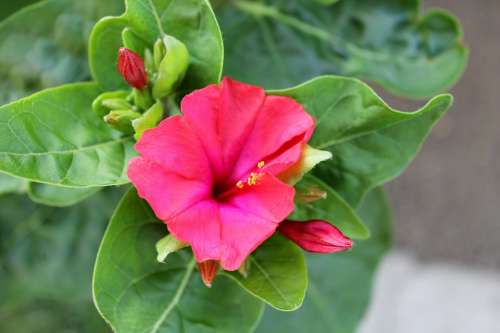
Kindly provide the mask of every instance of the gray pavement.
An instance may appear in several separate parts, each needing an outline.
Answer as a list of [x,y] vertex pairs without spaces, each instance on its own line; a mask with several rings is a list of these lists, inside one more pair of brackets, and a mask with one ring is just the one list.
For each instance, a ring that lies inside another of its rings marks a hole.
[[[398,246],[416,254],[421,258],[428,260],[440,259],[463,264],[473,267],[500,268],[500,66],[500,0],[428,0],[423,2],[427,8],[438,6],[450,10],[460,18],[465,34],[465,42],[471,49],[470,63],[463,78],[453,90],[455,101],[453,109],[435,129],[421,153],[403,176],[390,184],[389,188],[395,214],[396,241]],[[408,103],[393,99],[395,105],[405,107]]]
[[442,262],[421,263],[407,253],[401,252],[394,252],[385,259],[377,276],[373,301],[359,333],[492,333],[500,331],[500,272],[491,271],[483,269],[473,270],[466,266],[452,265]]

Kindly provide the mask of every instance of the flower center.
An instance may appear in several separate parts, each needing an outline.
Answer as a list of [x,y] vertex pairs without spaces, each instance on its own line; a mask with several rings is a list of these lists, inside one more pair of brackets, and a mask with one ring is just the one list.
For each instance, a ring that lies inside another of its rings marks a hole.
[[229,198],[232,195],[249,187],[256,186],[264,175],[264,173],[257,171],[261,169],[265,166],[265,161],[260,161],[257,165],[257,169],[258,170],[250,172],[247,178],[237,181],[236,184],[228,185],[223,182],[216,182],[212,189],[212,195],[217,201],[222,202]]

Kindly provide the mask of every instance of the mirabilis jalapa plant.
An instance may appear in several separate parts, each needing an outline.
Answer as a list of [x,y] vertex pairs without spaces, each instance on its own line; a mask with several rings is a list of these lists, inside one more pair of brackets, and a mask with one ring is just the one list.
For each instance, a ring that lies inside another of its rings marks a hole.
[[[291,88],[272,90],[262,88],[285,80],[272,63],[278,55],[291,64],[297,54],[319,51],[303,57],[301,64],[315,75],[324,60],[310,60],[324,57],[338,60],[340,73],[369,78],[402,95],[420,97],[446,88],[457,79],[467,58],[456,21],[443,12],[433,12],[421,19],[417,30],[407,26],[405,38],[418,39],[424,50],[410,50],[392,63],[381,51],[382,43],[369,42],[369,51],[361,51],[360,34],[346,34],[353,39],[340,41],[333,31],[330,43],[324,11],[355,16],[356,8],[344,1],[292,2],[288,5],[250,1],[216,2],[226,39],[226,56],[231,76],[222,76],[224,53],[221,30],[210,3],[204,0],[127,0],[124,15],[100,19],[90,34],[88,58],[94,82],[69,84],[43,91],[0,108],[3,128],[0,144],[0,171],[28,181],[29,195],[39,202],[69,205],[88,197],[104,187],[132,184],[117,207],[101,243],[94,270],[93,289],[94,303],[102,316],[115,332],[261,332],[322,331],[352,332],[361,317],[368,297],[370,280],[379,259],[389,245],[388,214],[380,185],[401,173],[419,149],[434,124],[443,116],[453,102],[450,94],[438,95],[416,112],[400,112],[388,107],[372,89],[357,79],[330,75],[317,77]],[[402,78],[413,70],[419,72],[435,64],[420,62],[420,58],[449,63],[429,86]],[[288,29],[307,41],[303,50],[286,54],[286,37],[273,46],[268,37],[287,33]],[[236,41],[231,25],[246,27],[248,19],[257,21],[259,28]],[[318,17],[316,27],[293,16],[299,9]],[[453,34],[426,39],[436,26],[450,28]],[[370,51],[376,65],[393,73],[384,77],[366,61]],[[286,314],[268,310],[257,329],[265,304],[282,311],[301,310]],[[301,79],[303,71],[294,64],[286,74]],[[322,311],[337,316],[333,321],[316,320]],[[250,40],[256,43],[254,49],[234,49]],[[358,11],[368,11],[368,2],[358,0]],[[276,52],[271,57],[261,49],[264,44]],[[406,5],[394,5],[396,10],[407,11]],[[341,302],[356,304],[350,308],[341,306]],[[262,62],[270,73],[262,73]],[[307,303],[313,297],[317,304]]]

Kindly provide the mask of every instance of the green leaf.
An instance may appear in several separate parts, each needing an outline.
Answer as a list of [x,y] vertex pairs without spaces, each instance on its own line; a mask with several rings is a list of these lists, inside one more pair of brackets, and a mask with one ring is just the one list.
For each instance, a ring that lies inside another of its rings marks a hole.
[[359,208],[358,212],[370,229],[372,233],[370,240],[356,242],[352,251],[328,255],[308,255],[309,275],[309,287],[304,304],[298,311],[291,313],[284,313],[267,308],[262,322],[257,331],[264,333],[270,332],[277,333],[325,332],[338,333],[354,333],[362,318],[369,303],[373,279],[377,267],[391,244],[391,226],[389,212],[382,189],[376,189],[368,194]]
[[325,5],[330,5],[335,3],[340,0],[312,0],[320,4]]
[[[127,28],[127,40],[135,40],[139,41],[127,46],[144,55],[143,49],[136,49],[138,44],[142,48],[146,45],[152,50],[155,42],[161,36],[162,30],[168,34],[175,37],[186,45],[190,54],[191,63],[183,83],[182,90],[192,90],[220,80],[223,62],[223,45],[221,33],[216,19],[208,0],[127,0],[127,11],[120,17],[104,18],[95,26],[90,38],[89,60],[94,78],[105,90],[116,90],[124,87],[125,83],[116,70],[118,48],[123,46],[122,35],[123,28]],[[159,19],[161,23],[161,30],[157,23]]]
[[262,303],[244,291],[234,282],[222,275],[217,277],[212,288],[205,287],[195,270],[195,263],[188,251],[171,254],[165,264],[158,263],[156,259],[155,243],[165,235],[166,230],[165,225],[157,220],[146,203],[137,197],[135,190],[131,190],[125,196],[115,212],[101,244],[94,271],[94,300],[101,314],[117,333],[151,332],[222,332],[252,332],[262,312]]
[[358,0],[340,1],[328,7],[323,6],[309,0],[293,0],[289,1],[271,0],[265,3],[239,0],[219,8],[218,15],[226,42],[225,73],[237,79],[271,88],[285,87],[299,83],[318,75],[335,74],[357,77],[374,81],[395,94],[416,98],[423,98],[446,90],[454,84],[463,73],[468,57],[468,51],[462,44],[462,34],[458,21],[447,12],[434,10],[424,14],[420,14],[417,0],[404,0],[382,1]]
[[45,332],[77,332],[86,333],[107,332],[105,323],[99,316],[92,303],[91,284],[91,271],[97,249],[108,219],[118,198],[117,191],[106,190],[80,205],[63,209],[57,209],[36,205],[23,196],[8,196],[0,198],[0,286],[0,331],[22,333]]
[[369,231],[348,203],[328,185],[320,179],[308,173],[304,178],[296,187],[298,192],[306,191],[310,188],[317,188],[327,193],[327,198],[307,203],[298,203],[296,211],[289,217],[293,220],[303,220],[320,219],[325,220],[336,226],[348,237],[356,239],[365,239],[370,236]]
[[97,187],[81,188],[71,188],[49,185],[38,183],[29,183],[28,188],[28,196],[33,202],[45,205],[57,207],[62,207],[71,206],[79,202],[84,200],[98,192],[101,188]]
[[8,16],[22,8],[35,2],[39,0],[17,0],[15,1],[3,1],[0,5],[0,19],[3,19]]
[[255,296],[277,309],[283,311],[292,311],[297,309],[302,305],[307,287],[307,269],[303,252],[295,245],[283,237],[277,234],[263,244],[249,257],[247,277],[245,277],[239,272],[226,273],[234,279],[245,289],[251,294]]
[[387,106],[375,92],[362,82],[354,79],[331,76],[317,78],[293,88],[277,91],[271,91],[270,93],[295,98],[316,120],[316,129],[310,144],[319,149],[328,150],[332,153],[333,159],[321,163],[312,171],[345,198],[351,205],[356,206],[367,191],[390,180],[399,175],[416,155],[433,126],[448,110],[453,100],[450,95],[440,95],[434,98],[418,111],[412,112],[399,112]]
[[[28,95],[36,91],[66,83],[85,80],[90,77],[87,61],[86,45],[90,29],[97,20],[103,16],[118,14],[123,10],[123,0],[87,0],[83,1],[73,0],[50,0],[37,3],[21,10],[0,23],[0,79],[0,105]],[[12,3],[19,1],[5,1]]]
[[0,195],[12,193],[20,193],[24,192],[27,186],[27,182],[25,180],[15,177],[0,173]]
[[123,46],[122,37],[122,32],[126,27],[127,19],[119,17],[105,17],[98,22],[94,27],[91,33],[89,41],[89,62],[93,78],[102,86],[104,90],[116,90],[129,88],[116,69],[118,49]]
[[120,137],[118,133],[112,130],[91,111],[92,102],[100,92],[95,84],[80,83],[49,89],[7,105],[0,107],[0,171],[36,182],[69,187],[95,187],[128,183],[125,173],[128,160],[134,153],[132,147],[132,138]]

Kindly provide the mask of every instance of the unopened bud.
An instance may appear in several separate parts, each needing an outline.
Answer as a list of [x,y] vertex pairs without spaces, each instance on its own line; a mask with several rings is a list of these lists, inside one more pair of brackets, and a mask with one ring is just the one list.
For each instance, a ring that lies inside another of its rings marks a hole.
[[132,122],[133,127],[135,131],[135,139],[138,141],[146,130],[153,128],[162,120],[164,112],[163,107],[161,102],[157,102],[146,111],[140,118],[136,119]]
[[105,99],[102,101],[102,105],[107,108],[111,110],[120,110],[133,108],[132,107],[125,99],[121,98],[108,98],[110,99]]
[[172,234],[170,234],[160,240],[156,243],[157,257],[158,261],[163,263],[166,259],[169,254],[179,251],[179,250],[188,246],[188,244],[180,241],[175,238]]
[[172,94],[177,86],[182,82],[189,65],[189,53],[184,43],[171,36],[165,36],[155,44],[153,59],[158,72],[155,84],[153,88],[153,97],[156,99],[160,99],[168,96]]
[[151,75],[156,71],[154,65],[153,55],[151,51],[149,51],[151,50],[146,48],[144,54],[144,60],[145,64],[146,72]]
[[117,130],[126,134],[132,134],[134,131],[132,124],[132,121],[140,117],[141,115],[140,113],[130,110],[118,110],[109,112],[103,119],[106,123],[111,127]]
[[328,198],[327,197],[327,192],[326,192],[315,186],[311,186],[301,190],[297,189],[296,196],[296,201],[299,203],[309,203]]
[[198,266],[201,278],[203,282],[207,287],[211,287],[216,275],[219,267],[219,263],[217,261],[213,260],[208,260],[197,264],[199,265]]
[[133,96],[134,104],[138,107],[143,110],[146,110],[150,108],[154,103],[154,101],[149,90],[147,89],[142,90],[134,89],[133,92]]
[[153,52],[153,61],[154,67],[156,71],[158,70],[162,61],[166,54],[166,47],[163,39],[161,38],[159,39],[158,39],[154,45]]
[[[110,108],[105,105],[104,102],[105,101],[112,99],[120,99],[124,100],[125,103],[127,101],[125,100],[129,94],[129,92],[125,91],[114,91],[112,92],[107,92],[103,93],[96,98],[92,104],[92,108],[95,113],[101,118],[108,114],[111,109],[117,109],[115,108]],[[126,110],[129,107],[125,107]]]
[[148,82],[148,80],[143,60],[140,55],[129,49],[125,48],[120,48],[118,55],[118,69],[123,78],[126,80],[129,85],[137,89],[141,90],[145,88]]
[[316,253],[333,253],[351,249],[353,244],[351,240],[347,237],[337,228],[326,221],[318,220],[313,220],[301,222],[287,220],[281,223],[278,229],[280,233],[306,251]]

